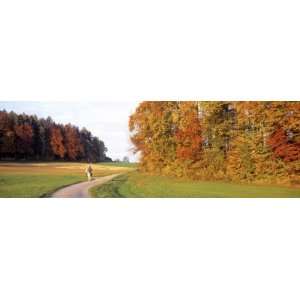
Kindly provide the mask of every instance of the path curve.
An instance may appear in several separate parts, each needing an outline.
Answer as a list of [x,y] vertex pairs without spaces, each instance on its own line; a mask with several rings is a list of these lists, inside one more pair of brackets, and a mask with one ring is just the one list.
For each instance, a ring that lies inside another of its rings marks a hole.
[[68,186],[64,188],[60,189],[52,194],[51,198],[88,198],[92,197],[89,194],[89,189],[95,186],[103,184],[109,181],[115,177],[120,175],[122,174],[115,174],[107,176],[94,178],[92,181],[88,181],[75,184]]

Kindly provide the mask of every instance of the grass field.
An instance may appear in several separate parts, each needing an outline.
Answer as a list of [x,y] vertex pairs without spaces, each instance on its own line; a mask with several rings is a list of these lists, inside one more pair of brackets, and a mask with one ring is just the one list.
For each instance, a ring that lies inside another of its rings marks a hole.
[[179,198],[216,197],[214,198],[223,197],[242,198],[259,197],[266,198],[270,197],[274,198],[287,197],[300,197],[300,189],[270,186],[261,186],[220,182],[198,181],[192,181],[176,179],[159,176],[153,176],[142,174],[138,172],[133,172],[116,177],[110,182],[101,186],[92,189],[91,194],[95,197],[135,197],[139,198],[148,197],[153,198],[157,197],[166,198],[170,197],[175,198]]
[[139,163],[135,163],[119,162],[107,162],[105,163],[99,163],[98,165],[104,166],[117,167],[133,168],[137,168],[138,164]]
[[[86,180],[86,177],[84,171],[87,165],[82,163],[0,163],[0,197],[40,197],[47,196],[59,188],[71,184]],[[95,164],[92,166],[94,171],[94,176],[98,177],[125,172],[132,169],[129,165],[126,167],[121,164],[115,164],[111,165],[104,163],[102,164]]]
[[[93,165],[94,172],[94,176],[99,177],[119,173],[126,173],[116,178],[110,182],[100,187],[93,188],[91,192],[94,197],[159,197],[163,198],[174,197],[272,197],[300,197],[300,189],[270,186],[260,186],[219,182],[181,180],[167,177],[146,175],[135,171],[136,164],[120,163],[101,163]],[[39,197],[48,196],[56,190],[64,186],[86,180],[84,171],[87,165],[82,163],[0,163],[0,197]]]

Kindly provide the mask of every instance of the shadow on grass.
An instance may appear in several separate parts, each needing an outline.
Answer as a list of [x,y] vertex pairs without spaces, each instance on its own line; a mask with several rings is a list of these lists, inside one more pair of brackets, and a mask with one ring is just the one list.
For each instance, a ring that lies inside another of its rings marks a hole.
[[102,184],[91,189],[90,194],[91,192],[92,197],[103,198],[125,198],[125,196],[120,193],[119,189],[122,184],[127,180],[127,176],[125,175],[121,175],[119,176],[114,178],[110,181],[106,183]]

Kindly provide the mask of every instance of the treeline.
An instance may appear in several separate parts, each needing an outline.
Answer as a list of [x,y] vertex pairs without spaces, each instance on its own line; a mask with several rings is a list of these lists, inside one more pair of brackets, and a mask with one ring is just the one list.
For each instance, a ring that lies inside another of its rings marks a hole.
[[7,112],[4,110],[0,112],[0,159],[5,160],[41,160],[50,161],[55,160],[99,162],[104,161],[112,161],[106,155],[107,150],[103,142],[98,138],[93,136],[90,131],[84,128],[79,131],[79,128],[71,124],[64,125],[55,123],[50,117],[46,119],[35,116],[23,114],[17,114],[13,112]]
[[249,101],[233,102],[221,101],[211,102],[191,101],[187,102],[165,101],[163,102],[142,102],[130,118],[129,127],[132,134],[131,138],[136,152],[140,152],[140,168],[149,173],[170,175],[195,179],[216,180],[220,179],[246,182],[279,183],[291,183],[300,184],[300,102],[292,101],[286,102],[282,101],[278,102]]

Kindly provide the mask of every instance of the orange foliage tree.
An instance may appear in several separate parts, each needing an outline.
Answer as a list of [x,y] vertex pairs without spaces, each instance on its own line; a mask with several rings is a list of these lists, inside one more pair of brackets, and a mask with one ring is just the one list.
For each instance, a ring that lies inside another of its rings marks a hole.
[[51,128],[50,142],[52,149],[53,153],[60,158],[63,158],[66,152],[63,141],[63,136],[61,130],[58,126],[56,126]]
[[141,102],[135,113],[130,117],[129,126],[131,133],[131,138],[135,151],[140,153],[141,157],[140,169],[151,173],[168,174],[180,177],[187,177],[197,179],[221,179],[252,182],[300,182],[300,103],[296,101],[216,101],[212,102],[190,101],[183,102],[177,101]]
[[76,160],[80,155],[83,151],[83,148],[81,144],[80,143],[80,137],[78,129],[74,127],[70,124],[67,124],[64,129],[65,141],[66,153],[69,159],[72,160]]
[[0,111],[0,160],[43,160],[47,161],[56,159],[88,161],[93,162],[107,161],[111,160],[106,155],[107,149],[103,141],[93,135],[85,128],[80,130],[75,126],[70,124],[64,125],[55,123],[50,117],[46,119],[24,114],[17,114],[13,112]]

